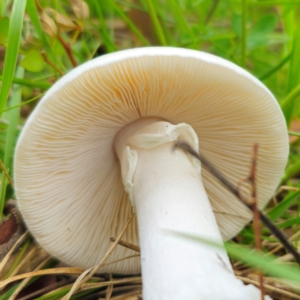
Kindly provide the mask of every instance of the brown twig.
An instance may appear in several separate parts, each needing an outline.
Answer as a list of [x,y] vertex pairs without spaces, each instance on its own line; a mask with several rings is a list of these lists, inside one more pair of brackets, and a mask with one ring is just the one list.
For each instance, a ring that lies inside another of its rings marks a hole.
[[[204,167],[215,177],[230,191],[246,206],[252,211],[254,211],[253,203],[247,199],[240,195],[238,188],[234,186],[231,182],[227,180],[225,176],[219,171],[205,158],[200,154],[195,151],[185,142],[177,142],[173,149],[180,148],[185,151],[186,151],[199,160]],[[291,253],[294,257],[297,263],[300,265],[300,255],[294,247],[295,246],[291,245],[284,235],[276,226],[271,220],[260,211],[259,212],[259,216],[261,220],[265,225],[285,247],[287,251]]]
[[[251,203],[253,206],[253,226],[255,241],[255,246],[258,251],[262,251],[261,232],[260,219],[259,210],[257,204],[256,178],[256,166],[257,160],[258,144],[254,144],[253,150],[253,154],[252,159],[250,172],[249,176],[245,179],[238,183],[237,187],[239,192],[240,197],[243,197],[240,191],[242,183],[248,182],[250,183],[252,191],[251,196]],[[261,293],[261,300],[264,300],[265,293],[264,288],[264,283],[263,274],[262,272],[258,272],[259,278],[259,282]]]
[[59,34],[57,36],[60,43],[61,43],[65,50],[74,68],[75,67],[78,65],[78,64],[73,53],[70,45],[66,42],[65,41]]
[[[138,252],[140,252],[140,247],[128,242],[121,240],[117,243],[120,245],[135,251]],[[116,240],[116,238],[114,237],[112,237],[110,238],[111,242],[115,242]]]

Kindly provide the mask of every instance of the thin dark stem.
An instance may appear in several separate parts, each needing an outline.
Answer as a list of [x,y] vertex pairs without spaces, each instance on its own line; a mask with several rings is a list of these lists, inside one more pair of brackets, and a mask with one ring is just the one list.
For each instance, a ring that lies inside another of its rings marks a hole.
[[[193,150],[187,143],[183,142],[177,142],[173,148],[180,148],[186,151],[199,160],[204,167],[216,178],[230,191],[246,206],[252,211],[254,211],[253,203],[239,194],[239,189],[234,186],[231,182],[227,180],[225,176],[219,171],[205,158],[200,154]],[[294,247],[289,242],[284,235],[269,218],[260,211],[259,212],[259,216],[261,220],[265,225],[275,236],[283,245],[286,249],[289,252],[293,255],[297,263],[300,265],[300,255]]]
[[58,36],[57,36],[60,43],[61,43],[65,50],[74,68],[75,67],[78,65],[78,64],[73,53],[70,45],[66,42],[65,41],[59,34]]

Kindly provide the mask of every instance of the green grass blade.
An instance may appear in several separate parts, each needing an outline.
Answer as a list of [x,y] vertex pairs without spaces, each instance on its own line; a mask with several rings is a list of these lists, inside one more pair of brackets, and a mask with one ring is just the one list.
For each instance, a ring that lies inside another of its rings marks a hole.
[[298,159],[298,160],[289,166],[287,167],[281,180],[282,183],[289,179],[295,175],[300,171],[300,159]]
[[[48,90],[51,86],[52,85],[46,82],[34,81],[28,80],[21,78],[13,78],[12,80],[12,84],[13,83],[21,85],[35,88],[39,88],[47,90],[47,88]],[[0,76],[0,81],[3,81],[3,76]]]
[[[29,16],[33,26],[44,46],[44,47],[51,51],[46,34],[45,34],[41,24],[40,21],[36,5],[34,0],[27,0],[26,11],[27,12]],[[50,49],[47,48],[49,47]]]
[[[11,173],[11,170],[12,160],[16,138],[16,132],[19,119],[20,110],[21,109],[17,108],[11,111],[10,111],[8,120],[9,122],[7,132],[5,148],[3,164],[8,172]],[[2,216],[3,209],[5,204],[6,188],[7,178],[3,172],[2,179],[0,205],[0,215]],[[21,102],[21,86],[13,86],[13,95],[11,101],[11,106],[18,106]],[[17,72],[19,77],[23,77],[24,73],[24,69],[20,67]]]
[[286,97],[282,102],[280,105],[281,105],[282,110],[288,112],[288,110],[292,110],[296,99],[300,94],[300,84],[298,84]]
[[45,94],[45,92],[43,93],[38,95],[33,98],[32,98],[17,105],[13,106],[11,106],[7,108],[2,112],[5,112],[16,108],[20,108],[22,106],[38,100]]
[[[300,24],[298,23],[298,25],[294,32],[293,49],[292,51],[290,67],[288,79],[288,92],[289,94],[296,89],[297,85],[298,86],[300,87],[300,74],[299,70],[300,62]],[[289,127],[289,125],[294,115],[297,102],[297,100],[295,96],[294,98],[289,101],[284,107],[282,107],[286,120],[287,123]],[[296,22],[298,22],[298,19],[297,20]]]
[[300,220],[299,216],[295,217],[289,218],[285,221],[283,221],[275,225],[279,228],[282,229],[289,228],[293,226],[298,225]]
[[246,57],[247,39],[247,30],[246,26],[247,14],[247,0],[242,0],[242,20],[241,27],[242,25],[241,32],[241,66],[245,68],[246,66]]
[[152,0],[146,0],[146,1],[151,19],[154,26],[154,29],[156,33],[157,37],[160,42],[161,45],[166,46],[167,46],[167,42],[161,25],[157,16],[155,8],[152,2]]
[[25,253],[29,246],[30,246],[31,240],[32,239],[28,238],[27,239],[25,243],[22,247],[14,261],[11,267],[10,268],[9,272],[6,274],[5,279],[9,278],[14,270],[15,270],[18,265],[21,261],[24,256]]
[[[281,264],[273,262],[274,258],[270,256],[266,257],[264,254],[252,249],[249,249],[238,245],[231,242],[227,242],[224,246],[229,255],[230,256],[266,273],[274,276],[291,280],[294,282],[299,284],[300,280],[300,268]],[[165,230],[167,234],[171,234],[180,238],[186,239],[188,241],[198,242],[200,244],[205,244],[211,246],[215,248],[223,248],[223,246],[215,242],[208,239],[185,233],[171,231]]]
[[177,0],[169,0],[170,6],[174,17],[176,22],[174,23],[178,25],[183,34],[184,34],[190,37],[191,41],[192,41],[193,49],[198,49],[198,46],[196,42],[196,39],[191,28],[187,22],[185,17],[182,12],[178,4]]
[[103,13],[101,7],[100,3],[97,1],[94,2],[100,25],[100,27],[99,29],[103,40],[107,50],[109,53],[117,50],[112,39],[111,38],[109,31],[107,28]]
[[266,79],[274,74],[278,71],[290,60],[291,56],[290,54],[288,55],[281,61],[275,66],[271,69],[261,76],[259,78],[261,81]]
[[300,133],[296,132],[288,131],[288,134],[294,136],[300,137]]
[[146,46],[150,46],[150,44],[147,40],[134,24],[126,14],[112,1],[112,2],[114,9],[116,12],[123,20],[128,26],[132,32],[136,34],[136,35]]
[[21,283],[18,283],[14,285],[4,292],[1,293],[1,297],[0,299],[3,300],[7,300],[11,299],[11,297],[15,291],[16,291],[20,284]]
[[268,212],[268,217],[273,221],[275,221],[284,214],[285,211],[299,199],[300,195],[300,191],[296,192],[289,192],[285,198],[284,196],[284,199]]
[[0,112],[3,111],[6,104],[14,75],[15,70],[17,61],[20,43],[23,23],[24,13],[25,12],[26,0],[15,0],[13,3],[12,13],[11,14],[10,25],[9,29],[7,46],[4,64],[3,75],[2,87],[0,93]]
[[42,296],[35,298],[35,300],[46,300],[56,298],[56,297],[61,298],[67,294],[71,289],[71,287],[67,287],[65,288],[64,287],[60,288],[58,291],[52,292],[50,292]]
[[299,285],[300,275],[300,269],[297,267],[285,264],[286,265],[282,264],[273,262],[274,258],[269,256],[265,256],[264,254],[252,249],[248,249],[238,245],[228,242],[230,243],[225,243],[225,248],[229,254],[229,256],[233,257],[234,259],[242,261],[247,264],[270,275],[275,277],[284,278],[290,280]]
[[208,24],[212,18],[212,17],[220,2],[220,0],[213,0],[211,6],[211,7],[208,12],[205,20],[205,24]]
[[3,212],[5,204],[6,189],[7,185],[7,181],[8,181],[6,176],[5,175],[3,171],[2,170],[1,181],[0,200],[0,223],[3,219]]

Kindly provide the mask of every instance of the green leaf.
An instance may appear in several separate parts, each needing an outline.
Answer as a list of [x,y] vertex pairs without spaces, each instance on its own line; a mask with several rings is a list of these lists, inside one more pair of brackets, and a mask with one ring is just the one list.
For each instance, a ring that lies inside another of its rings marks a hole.
[[24,14],[26,4],[26,0],[15,0],[13,3],[9,29],[7,46],[4,64],[3,72],[3,76],[2,87],[0,93],[0,115],[3,110],[5,106],[8,97],[15,71],[20,43],[22,30]]
[[39,52],[35,50],[30,50],[26,55],[22,61],[21,64],[22,68],[23,67],[27,70],[33,72],[40,72],[44,67],[45,63],[43,58]]
[[255,36],[258,35],[265,35],[271,33],[275,28],[277,21],[277,17],[274,15],[267,15],[263,17],[249,30],[249,33],[248,37],[251,35]]
[[0,44],[6,44],[8,37],[9,27],[10,19],[7,17],[3,17],[5,18],[0,19]]
[[247,47],[251,49],[255,48],[259,46],[267,45],[269,42],[268,35],[274,31],[277,23],[277,17],[273,15],[267,15],[263,17],[249,30],[247,40]]

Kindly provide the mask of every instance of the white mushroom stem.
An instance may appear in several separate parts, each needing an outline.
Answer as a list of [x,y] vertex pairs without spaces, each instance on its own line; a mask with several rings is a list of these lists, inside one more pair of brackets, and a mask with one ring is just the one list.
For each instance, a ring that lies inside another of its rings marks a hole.
[[223,244],[219,229],[201,179],[199,163],[182,151],[171,151],[175,140],[182,139],[190,143],[198,150],[198,140],[196,134],[190,126],[185,124],[174,125],[154,118],[139,121],[129,125],[118,134],[115,144],[115,148],[120,160],[124,185],[136,210],[138,222],[141,253],[141,259],[143,282],[143,300],[178,300],[186,299],[193,300],[208,299],[221,300],[226,299],[235,300],[261,300],[260,291],[253,286],[246,286],[235,277],[225,249],[216,249],[205,245],[187,241],[167,234],[163,229],[189,233],[210,239]]

